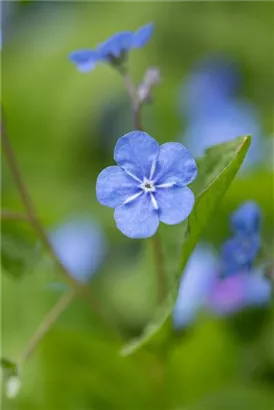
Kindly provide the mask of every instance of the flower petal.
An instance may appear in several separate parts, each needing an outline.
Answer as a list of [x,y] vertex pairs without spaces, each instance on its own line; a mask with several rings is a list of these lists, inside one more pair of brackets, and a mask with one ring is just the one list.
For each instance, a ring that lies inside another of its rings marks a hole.
[[272,289],[270,281],[264,276],[258,274],[252,273],[254,274],[249,275],[247,282],[246,289],[246,301],[247,305],[254,306],[258,306],[266,304],[270,301],[271,297],[271,293]]
[[177,224],[181,222],[187,218],[192,210],[195,200],[194,194],[192,192],[188,187],[181,187],[175,186],[171,188],[161,188],[156,191],[154,195],[158,205],[159,209],[159,215],[160,221],[169,225]]
[[159,153],[159,145],[157,141],[144,132],[138,131],[134,131],[125,135],[119,139],[115,147],[114,154],[114,159],[126,172],[136,175],[142,182],[144,177],[149,178],[152,167],[155,166],[156,161]]
[[68,270],[72,277],[81,282],[88,281],[97,271],[104,259],[106,251],[106,242],[100,227],[95,220],[89,217],[83,216],[70,219],[51,232],[49,236],[50,241],[59,259]]
[[150,23],[146,25],[137,30],[134,34],[133,40],[132,47],[137,48],[143,47],[149,40],[154,30],[154,24],[152,23]]
[[97,179],[96,187],[96,191],[97,199],[100,203],[106,206],[114,208],[121,205],[131,196],[138,192],[138,187],[136,182],[123,171],[120,167],[116,166],[110,166],[103,170],[99,175]]
[[115,34],[97,47],[97,50],[99,54],[102,58],[109,58],[109,56],[112,56],[118,58],[120,57],[122,52],[124,51],[128,51],[130,48],[132,43],[133,37],[133,33],[129,32],[120,32],[122,33],[117,33]]
[[89,50],[88,49],[84,50],[80,50],[70,53],[69,58],[72,62],[76,64],[79,71],[81,72],[85,72],[92,71],[94,68],[96,64],[100,59],[97,52],[93,50]]
[[227,240],[222,246],[221,251],[221,255],[223,266],[223,274],[226,276],[235,275],[240,271],[244,269],[250,269],[258,253],[260,246],[260,237],[257,235],[243,237],[237,236]]
[[237,275],[218,280],[215,285],[212,291],[208,300],[208,305],[209,309],[220,316],[232,314],[240,310],[246,306],[246,286],[247,282],[248,274],[245,273]]
[[212,248],[206,244],[199,244],[193,252],[187,264],[182,277],[178,296],[173,313],[173,321],[175,328],[183,328],[191,323],[195,318],[199,309],[205,304],[208,298],[217,278],[218,266],[218,261]]
[[242,235],[246,236],[259,233],[260,229],[261,221],[261,211],[259,207],[255,202],[251,201],[247,201],[239,207],[231,216],[231,224],[232,230],[235,234]]
[[166,143],[160,146],[160,153],[158,158],[156,171],[154,180],[155,179],[158,184],[172,182],[176,183],[179,186],[183,186],[188,184],[196,178],[197,174],[197,166],[195,161],[191,154],[184,145],[176,142],[172,142],[170,143]]
[[134,200],[115,209],[114,217],[118,228],[123,234],[131,238],[147,238],[153,236],[157,230],[159,223],[159,217],[157,212],[154,208],[149,194],[143,194]]

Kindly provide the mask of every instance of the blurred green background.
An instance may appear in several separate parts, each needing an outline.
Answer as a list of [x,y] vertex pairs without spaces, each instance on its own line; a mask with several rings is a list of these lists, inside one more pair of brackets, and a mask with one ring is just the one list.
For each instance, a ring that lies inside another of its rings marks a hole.
[[[154,103],[143,111],[144,129],[161,142],[176,140],[185,123],[178,109],[178,94],[181,83],[196,61],[210,53],[223,52],[238,62],[243,74],[242,97],[250,99],[259,108],[265,140],[273,136],[273,56],[274,42],[273,21],[274,3],[266,2],[40,2],[5,2],[4,30],[2,49],[2,102],[5,109],[8,131],[25,179],[42,220],[48,230],[73,214],[89,213],[101,224],[107,238],[109,251],[101,270],[89,284],[105,306],[113,320],[126,339],[138,334],[151,316],[155,308],[154,274],[151,262],[149,241],[130,241],[116,229],[111,210],[98,204],[95,197],[95,181],[102,168],[113,163],[112,154],[117,137],[132,129],[126,92],[117,73],[108,66],[100,66],[90,74],[80,74],[68,60],[69,52],[81,48],[91,48],[117,31],[134,30],[150,21],[155,22],[155,33],[146,48],[131,53],[130,65],[135,82],[140,82],[147,66],[159,66],[164,80],[154,93]],[[202,317],[189,332],[172,338],[169,345],[145,348],[128,358],[119,357],[119,343],[113,340],[83,301],[76,300],[58,321],[23,368],[21,393],[12,400],[2,398],[3,410],[137,410],[142,409],[199,410],[271,410],[274,404],[274,310],[268,309],[226,321]],[[50,288],[49,283],[62,281],[47,257],[43,254],[31,229],[23,222],[2,221],[2,234],[12,238],[2,276],[2,355],[15,361],[19,359],[29,339],[48,310],[60,296],[61,291]],[[261,167],[239,178],[234,182],[205,233],[205,238],[218,246],[228,234],[227,217],[244,199],[255,199],[262,207],[264,214],[263,234],[266,243],[272,250],[273,232],[273,171],[269,168]],[[23,209],[4,157],[2,163],[2,207],[16,211]]]

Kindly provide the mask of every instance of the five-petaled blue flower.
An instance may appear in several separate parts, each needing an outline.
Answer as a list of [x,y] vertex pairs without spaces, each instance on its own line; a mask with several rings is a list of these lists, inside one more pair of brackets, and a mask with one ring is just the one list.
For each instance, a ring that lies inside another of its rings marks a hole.
[[115,208],[114,217],[118,228],[122,233],[131,238],[147,238],[153,236],[156,232],[160,221],[169,225],[178,224],[188,217],[193,207],[195,198],[191,190],[186,186],[194,180],[197,174],[197,167],[195,161],[189,151],[181,143],[171,142],[159,146],[158,142],[146,133],[139,131],[133,131],[118,139],[114,152],[114,158],[118,165],[108,167],[101,172],[97,180],[96,192],[98,201],[105,206]]
[[131,48],[141,48],[148,42],[152,34],[154,27],[155,26],[151,23],[142,27],[135,32],[128,31],[117,33],[112,36],[104,42],[98,45],[96,49],[84,49],[72,52],[69,57],[72,62],[76,64],[79,71],[86,72],[93,70],[98,62],[106,62],[119,67],[126,57]]

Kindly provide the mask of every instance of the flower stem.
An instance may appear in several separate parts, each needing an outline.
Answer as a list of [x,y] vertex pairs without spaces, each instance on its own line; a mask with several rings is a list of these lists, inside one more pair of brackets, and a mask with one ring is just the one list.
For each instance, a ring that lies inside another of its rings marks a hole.
[[[154,235],[152,238],[153,249],[154,255],[155,265],[157,277],[157,299],[159,304],[164,300],[166,283],[165,282],[164,263],[162,251],[161,246],[161,241],[159,235]],[[135,130],[142,130],[141,124],[140,113],[140,105],[138,101],[138,96],[130,75],[127,70],[121,72],[123,77],[126,89],[127,89],[131,104],[133,117],[133,122]]]
[[1,219],[4,220],[13,220],[24,221],[28,221],[29,219],[27,215],[26,214],[12,211],[3,209],[1,212]]
[[20,169],[8,137],[3,120],[3,115],[2,113],[1,130],[1,137],[3,146],[9,166],[26,211],[26,216],[40,240],[46,250],[56,264],[63,276],[74,290],[75,293],[80,295],[85,298],[91,307],[109,328],[117,334],[117,331],[115,327],[99,301],[86,286],[81,284],[72,277],[70,273],[62,263],[57,256],[54,249],[51,244],[45,231],[43,226],[38,218],[30,196],[26,186],[21,175]]
[[137,93],[130,75],[127,70],[121,73],[122,74],[125,86],[128,92],[128,93],[130,100],[132,110],[133,120],[134,129],[137,130],[142,130],[141,124],[140,121],[140,105],[138,101]]
[[21,358],[21,364],[29,358],[35,349],[46,334],[57,320],[61,314],[65,311],[72,301],[76,295],[75,290],[71,290],[66,292],[46,315],[44,319],[41,323],[33,336],[30,340]]
[[164,268],[164,260],[162,251],[161,242],[160,236],[156,234],[152,238],[153,251],[154,255],[155,267],[157,278],[157,299],[159,304],[162,303],[165,297],[165,290],[166,284]]

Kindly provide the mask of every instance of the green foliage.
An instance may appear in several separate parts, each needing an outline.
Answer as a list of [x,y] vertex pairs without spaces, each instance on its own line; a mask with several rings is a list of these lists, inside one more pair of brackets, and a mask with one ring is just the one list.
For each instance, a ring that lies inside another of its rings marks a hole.
[[37,241],[29,231],[30,229],[27,222],[22,223],[10,220],[12,221],[4,221],[2,224],[1,253],[1,264],[3,271],[17,279],[21,278],[24,274],[28,274],[32,273],[35,265],[38,261],[40,257],[37,246]]
[[127,344],[122,350],[123,355],[131,354],[149,340],[163,325],[172,312],[177,297],[181,273],[204,228],[209,221],[214,211],[218,206],[222,197],[226,192],[239,169],[249,148],[251,137],[240,137],[231,142],[218,145],[207,150],[204,157],[198,162],[198,176],[193,186],[196,197],[196,201],[195,206],[188,220],[188,229],[183,239],[182,250],[182,261],[174,281],[173,285],[165,303],[160,307],[152,321],[146,327],[142,335]]
[[[37,2],[17,10],[18,2],[2,2],[15,9],[2,50],[2,100],[6,110],[9,134],[25,179],[46,230],[76,212],[88,211],[100,221],[107,235],[111,252],[103,268],[89,285],[107,307],[127,336],[138,334],[148,321],[155,306],[153,298],[154,276],[153,263],[141,253],[138,241],[130,241],[117,231],[111,212],[98,204],[94,195],[96,178],[100,170],[111,163],[113,147],[118,136],[131,130],[130,109],[125,122],[122,111],[114,122],[121,132],[111,127],[107,136],[103,135],[101,120],[109,130],[108,118],[102,117],[107,105],[116,107],[121,98],[127,105],[127,96],[119,77],[107,67],[102,66],[89,74],[82,76],[68,60],[68,53],[78,48],[91,48],[118,30],[132,30],[150,21],[155,21],[156,32],[147,48],[132,54],[129,64],[137,83],[149,65],[159,65],[163,75],[163,82],[155,92],[153,104],[144,110],[144,128],[161,143],[175,140],[185,124],[176,104],[180,85],[197,59],[215,52],[224,53],[239,61],[244,80],[241,96],[252,100],[261,111],[265,137],[273,133],[273,63],[271,59],[273,47],[273,4],[264,2],[215,2],[211,3],[189,2],[70,2]],[[273,312],[252,342],[238,336],[239,327],[203,318],[186,334],[175,336],[168,321],[148,344],[127,358],[119,356],[119,346],[102,335],[93,314],[81,300],[76,300],[50,331],[23,369],[21,391],[13,400],[1,397],[4,410],[214,410],[271,410],[273,401],[273,341],[274,323]],[[49,283],[58,281],[59,277],[48,264],[35,264],[32,275],[27,274],[34,247],[19,257],[17,239],[29,243],[26,231],[22,236],[1,225],[4,235],[11,236],[16,250],[9,252],[9,272],[15,272],[18,258],[23,261],[20,280],[14,281],[7,275],[2,276],[2,350],[5,357],[18,358],[47,312],[60,294],[50,289]],[[245,199],[255,199],[264,210],[264,236],[273,241],[273,171],[255,169],[252,174],[242,175],[233,182],[222,204],[214,214],[214,222],[204,232],[207,239],[218,247],[227,234],[227,215]],[[176,242],[179,236],[183,241],[187,225],[160,228],[160,233],[164,237],[168,277],[173,285],[181,250]],[[20,209],[21,201],[16,191],[3,155],[2,174],[2,207],[13,210]],[[192,188],[198,193],[200,188],[193,183]],[[188,251],[194,245],[189,238]],[[257,328],[252,319],[252,329]]]
[[10,373],[17,374],[17,367],[16,363],[10,360],[3,357],[2,357],[0,361],[1,368],[5,371],[9,372]]
[[19,391],[21,386],[21,382],[19,376],[19,372],[17,364],[5,358],[1,358],[1,359],[0,363],[3,374],[3,380],[5,388],[5,391],[8,398],[15,398]]

